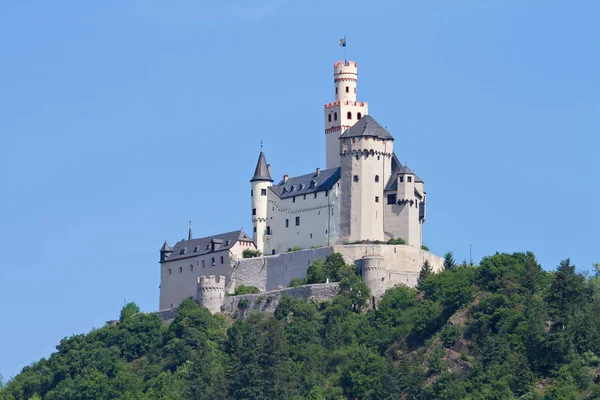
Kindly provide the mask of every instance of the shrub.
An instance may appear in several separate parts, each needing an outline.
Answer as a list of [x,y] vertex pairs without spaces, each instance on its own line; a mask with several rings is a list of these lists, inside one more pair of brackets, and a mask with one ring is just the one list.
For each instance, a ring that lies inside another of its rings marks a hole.
[[258,250],[247,249],[243,250],[242,257],[245,258],[253,258],[260,257],[262,253]]
[[456,342],[461,336],[461,332],[460,328],[454,325],[445,325],[441,332],[441,337],[444,347],[448,348],[453,346]]
[[425,245],[421,245],[421,249],[426,251],[430,251],[430,249]]
[[249,300],[244,298],[239,301],[238,306],[239,309],[244,310],[248,308],[249,304]]
[[295,246],[293,247],[288,249],[288,252],[296,252],[302,250],[302,248],[297,246]]
[[261,295],[256,298],[256,302],[257,304],[261,304],[265,299],[264,295]]
[[304,278],[299,277],[295,277],[293,278],[292,278],[289,284],[289,287],[298,287],[303,285],[306,283]]
[[400,238],[394,238],[396,239],[392,239],[388,240],[387,244],[394,245],[405,245],[406,243],[406,241],[404,239]]
[[238,295],[253,294],[260,293],[260,291],[257,287],[253,286],[240,285],[240,286],[236,288],[234,295]]

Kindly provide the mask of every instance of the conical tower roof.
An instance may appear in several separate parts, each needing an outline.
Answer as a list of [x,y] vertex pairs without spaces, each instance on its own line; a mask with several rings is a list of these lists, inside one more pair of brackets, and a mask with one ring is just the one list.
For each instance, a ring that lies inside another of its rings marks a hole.
[[265,181],[274,182],[270,174],[268,165],[265,158],[264,154],[261,147],[261,151],[259,156],[254,174],[250,182],[259,181]]
[[408,174],[415,175],[413,171],[406,165],[405,165],[397,172],[400,174]]
[[166,252],[173,252],[172,248],[168,245],[166,239],[163,245],[160,250],[161,253]]

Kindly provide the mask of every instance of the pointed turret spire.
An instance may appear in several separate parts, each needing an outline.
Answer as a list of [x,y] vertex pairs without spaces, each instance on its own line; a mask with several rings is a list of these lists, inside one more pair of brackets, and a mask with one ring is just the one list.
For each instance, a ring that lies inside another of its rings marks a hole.
[[192,240],[192,223],[193,222],[189,221],[189,225],[188,240]]
[[165,241],[163,245],[160,250],[160,262],[162,262],[166,260],[170,255],[173,251],[171,247],[170,247],[165,238]]
[[250,181],[250,182],[259,181],[265,181],[274,182],[270,174],[269,167],[266,161],[263,150],[262,141],[261,142],[261,149],[254,175]]

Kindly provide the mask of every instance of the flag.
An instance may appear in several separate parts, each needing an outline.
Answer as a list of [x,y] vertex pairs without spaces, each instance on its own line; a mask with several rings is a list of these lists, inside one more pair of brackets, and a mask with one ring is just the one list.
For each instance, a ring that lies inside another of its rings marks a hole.
[[344,37],[340,39],[339,47],[341,48],[342,47],[346,47],[346,36],[344,36]]

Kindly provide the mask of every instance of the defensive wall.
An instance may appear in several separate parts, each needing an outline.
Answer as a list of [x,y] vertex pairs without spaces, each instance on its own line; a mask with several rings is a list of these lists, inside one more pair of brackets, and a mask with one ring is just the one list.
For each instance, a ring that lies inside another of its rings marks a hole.
[[[256,310],[263,312],[274,312],[280,301],[283,296],[288,295],[296,299],[301,299],[310,302],[331,300],[339,292],[339,286],[337,282],[329,283],[305,285],[299,287],[282,289],[264,292],[264,293],[233,296],[226,296],[220,311],[228,315],[244,314]],[[244,299],[248,302],[243,308],[240,304]]]

